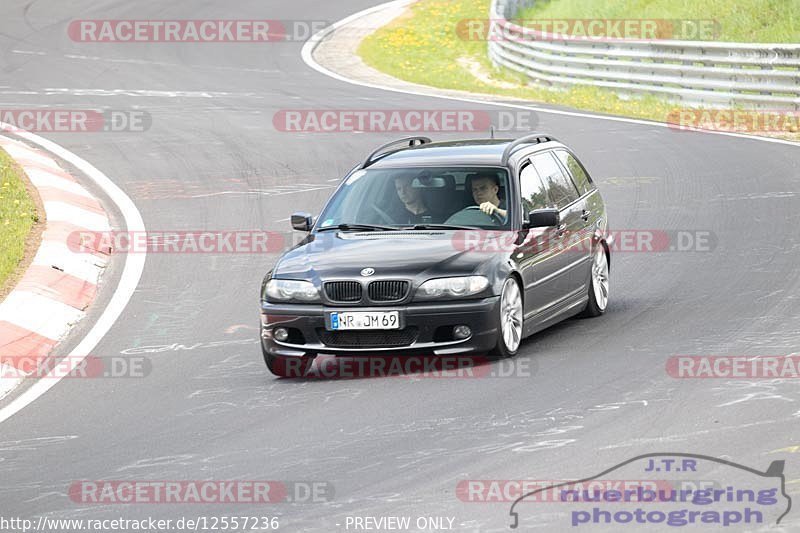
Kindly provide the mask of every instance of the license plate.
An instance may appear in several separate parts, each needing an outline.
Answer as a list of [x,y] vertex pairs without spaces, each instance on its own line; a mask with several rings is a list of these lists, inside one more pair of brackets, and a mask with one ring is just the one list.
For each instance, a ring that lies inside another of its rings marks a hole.
[[366,311],[364,312],[331,312],[329,322],[330,326],[330,330],[338,331],[345,330],[377,330],[400,329],[399,311]]

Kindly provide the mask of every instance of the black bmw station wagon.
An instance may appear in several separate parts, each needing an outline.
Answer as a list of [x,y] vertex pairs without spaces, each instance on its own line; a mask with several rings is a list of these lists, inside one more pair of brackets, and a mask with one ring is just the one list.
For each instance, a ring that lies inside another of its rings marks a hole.
[[267,366],[276,376],[303,375],[317,355],[424,354],[435,356],[470,354],[506,357],[516,354],[523,338],[575,314],[602,315],[608,306],[611,238],[603,199],[584,167],[567,147],[546,134],[533,134],[514,140],[480,140],[434,143],[423,137],[406,138],[382,146],[346,175],[318,217],[302,212],[290,217],[294,229],[309,233],[299,244],[282,255],[261,284],[261,346]]

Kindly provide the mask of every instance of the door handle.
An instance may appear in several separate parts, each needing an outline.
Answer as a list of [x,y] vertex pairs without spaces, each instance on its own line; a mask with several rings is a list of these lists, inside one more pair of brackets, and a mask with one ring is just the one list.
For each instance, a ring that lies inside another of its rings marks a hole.
[[561,223],[557,228],[557,229],[556,233],[557,237],[562,237],[564,234],[566,230],[566,223]]
[[592,213],[588,210],[583,210],[581,217],[584,221],[588,221]]

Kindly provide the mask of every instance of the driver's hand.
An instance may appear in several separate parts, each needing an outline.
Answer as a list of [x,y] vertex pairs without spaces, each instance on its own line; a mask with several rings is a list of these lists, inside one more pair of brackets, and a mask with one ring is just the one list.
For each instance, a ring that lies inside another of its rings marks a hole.
[[493,203],[486,201],[488,202],[481,203],[479,207],[482,212],[488,215],[492,215],[498,208]]

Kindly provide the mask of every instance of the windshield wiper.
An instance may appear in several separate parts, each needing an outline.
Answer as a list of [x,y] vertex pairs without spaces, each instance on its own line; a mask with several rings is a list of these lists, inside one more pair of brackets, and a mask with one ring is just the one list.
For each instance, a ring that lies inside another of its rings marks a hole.
[[318,232],[334,230],[345,231],[396,231],[399,229],[395,227],[368,224],[348,223],[343,223],[335,226],[328,226],[318,229]]
[[468,226],[455,225],[441,224],[417,224],[412,227],[405,227],[402,229],[425,230],[433,230],[440,229],[445,230],[449,229],[456,230],[476,230],[480,228]]

